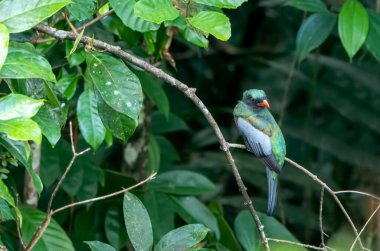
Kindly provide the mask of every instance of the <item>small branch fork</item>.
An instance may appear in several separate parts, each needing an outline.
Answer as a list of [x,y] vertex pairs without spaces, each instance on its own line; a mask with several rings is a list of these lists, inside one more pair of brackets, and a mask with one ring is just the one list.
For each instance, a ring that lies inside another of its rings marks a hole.
[[[65,209],[92,202],[109,198],[118,195],[142,185],[147,182],[155,178],[156,173],[151,174],[150,176],[136,184],[132,186],[110,194],[89,199],[73,203],[67,205],[54,210],[52,208],[52,204],[57,193],[67,175],[74,163],[77,158],[91,150],[92,149],[88,148],[80,152],[76,152],[74,142],[73,129],[71,120],[69,124],[70,132],[70,138],[73,157],[66,168],[65,171],[59,180],[53,191],[48,203],[47,212],[46,218],[44,220],[39,226],[33,235],[30,241],[26,246],[22,242],[22,248],[27,251],[32,250],[47,228],[50,222],[53,215]],[[21,236],[20,238],[21,242],[22,240]]]

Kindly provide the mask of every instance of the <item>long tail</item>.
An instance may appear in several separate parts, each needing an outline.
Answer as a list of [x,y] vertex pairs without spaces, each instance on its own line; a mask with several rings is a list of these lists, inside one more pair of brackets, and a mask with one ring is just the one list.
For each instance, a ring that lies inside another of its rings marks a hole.
[[277,197],[277,182],[278,184],[277,174],[271,170],[267,167],[266,166],[266,170],[268,189],[268,200],[267,215],[271,216],[273,213],[276,205]]

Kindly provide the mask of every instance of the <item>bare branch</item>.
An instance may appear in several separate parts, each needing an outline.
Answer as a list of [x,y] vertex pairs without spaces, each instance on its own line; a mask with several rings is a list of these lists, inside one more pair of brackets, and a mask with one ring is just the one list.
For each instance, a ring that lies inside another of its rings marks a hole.
[[97,22],[103,18],[113,13],[114,11],[114,9],[112,9],[107,12],[99,16],[98,16],[90,21],[81,26],[77,28],[77,31],[80,31],[85,28]]
[[324,191],[324,187],[321,188],[320,202],[319,219],[320,228],[321,238],[321,243],[323,250],[327,251],[326,246],[324,240],[323,222],[323,207]]
[[[22,249],[23,250],[25,250],[26,246],[24,241],[22,237],[20,225],[19,217],[16,217],[16,226],[18,238],[20,242]],[[19,205],[19,195],[16,189],[12,189],[15,195],[16,199],[16,207],[20,206]]]
[[351,193],[363,195],[373,198],[380,201],[380,197],[374,195],[369,193],[359,191],[351,190],[342,190],[340,191],[335,191],[334,193],[336,194]]
[[118,195],[142,185],[147,182],[155,178],[155,177],[157,173],[155,171],[154,173],[150,175],[150,176],[136,184],[132,186],[113,193],[102,196],[97,197],[73,203],[67,205],[57,209],[53,211],[53,215],[54,214],[68,208],[74,207],[80,205],[97,201],[106,199]]
[[[245,204],[248,208],[255,222],[260,234],[260,238],[265,250],[270,250],[269,247],[268,242],[265,235],[264,228],[259,218],[251,200],[246,190],[247,190],[243,182],[231,153],[229,150],[228,144],[225,139],[217,123],[207,108],[195,93],[195,88],[190,88],[185,84],[160,69],[133,55],[124,51],[119,46],[113,46],[102,41],[93,39],[89,37],[83,36],[79,41],[85,45],[91,44],[94,48],[99,49],[112,54],[141,68],[155,76],[163,80],[178,89],[198,107],[214,131],[219,141],[222,150],[225,154],[228,161],[232,169],[232,171],[240,191],[242,194],[245,201]],[[38,25],[34,28],[39,31],[50,35],[58,39],[65,40],[73,40],[75,41],[78,35],[74,33],[56,29],[45,25]]]
[[380,208],[380,203],[378,206],[371,215],[366,222],[360,231],[358,237],[357,235],[350,249],[350,251],[352,251],[356,243],[360,237],[359,237],[362,233],[371,220],[375,215]]
[[34,233],[28,245],[26,246],[25,250],[27,251],[32,250],[32,249],[36,244],[43,234],[48,226],[51,220],[52,215],[51,212],[49,212],[44,220]]
[[327,246],[325,248],[323,247],[319,247],[307,244],[304,244],[290,241],[286,240],[276,239],[272,238],[268,238],[268,241],[271,241],[279,243],[284,243],[302,247],[309,248],[315,250],[320,250],[324,251],[325,249],[326,248],[330,250],[336,250]]
[[67,175],[75,161],[77,157],[81,156],[92,149],[88,148],[78,153],[76,152],[74,144],[73,130],[72,126],[72,122],[70,120],[69,124],[70,134],[71,145],[73,156],[65,170],[65,171],[58,182],[52,193],[48,203],[47,212],[49,214],[52,208],[52,204],[57,192],[59,192],[58,191]]

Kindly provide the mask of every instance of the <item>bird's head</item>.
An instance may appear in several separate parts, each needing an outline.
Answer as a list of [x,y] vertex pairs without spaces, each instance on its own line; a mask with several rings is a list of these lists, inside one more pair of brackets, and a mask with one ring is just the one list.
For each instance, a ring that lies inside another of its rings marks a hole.
[[243,93],[243,99],[242,101],[249,106],[255,108],[270,108],[270,106],[267,100],[267,98],[265,92],[262,90],[255,89],[251,89],[246,91]]

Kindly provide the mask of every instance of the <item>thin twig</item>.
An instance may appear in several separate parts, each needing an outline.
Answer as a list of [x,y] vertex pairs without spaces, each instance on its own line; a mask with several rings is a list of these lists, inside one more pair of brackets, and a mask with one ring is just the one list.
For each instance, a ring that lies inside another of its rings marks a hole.
[[[274,242],[290,244],[292,245],[299,246],[312,249],[315,250],[320,250],[324,251],[326,249],[322,247],[313,246],[313,245],[299,243],[291,241],[278,239],[270,238],[268,238],[268,241],[272,241]],[[336,250],[330,247],[326,246],[327,249],[332,250]]]
[[32,249],[36,244],[43,234],[48,226],[51,220],[52,214],[52,212],[49,212],[44,220],[41,224],[36,230],[33,235],[29,243],[26,247],[25,250],[28,251],[32,250]]
[[324,191],[324,187],[321,188],[320,202],[319,219],[320,228],[321,236],[321,245],[323,249],[323,250],[327,250],[326,247],[324,240],[323,222],[323,207]]
[[72,152],[73,156],[69,163],[64,172],[53,191],[51,195],[48,203],[47,212],[48,213],[50,212],[52,208],[52,204],[57,192],[59,192],[58,191],[67,175],[74,163],[77,157],[81,156],[92,149],[88,148],[78,153],[77,153],[75,149],[74,143],[73,132],[72,123],[70,120],[69,125],[70,133],[70,137]]
[[[270,250],[266,236],[264,231],[264,227],[261,222],[250,198],[246,190],[247,190],[243,182],[231,153],[229,149],[228,144],[223,135],[217,123],[207,108],[195,93],[196,89],[190,88],[185,84],[168,74],[162,70],[135,56],[122,50],[120,47],[111,45],[102,41],[85,36],[83,36],[79,41],[85,45],[91,44],[92,47],[99,49],[112,54],[141,68],[157,77],[165,81],[178,89],[198,107],[210,125],[213,129],[215,134],[219,141],[222,150],[225,154],[228,161],[232,169],[232,171],[240,191],[242,194],[246,205],[255,222],[260,234],[260,238],[265,250]],[[78,35],[74,33],[56,29],[45,25],[38,25],[34,28],[41,32],[43,32],[61,40],[77,40]]]
[[378,206],[371,215],[366,222],[360,231],[358,237],[357,235],[352,245],[351,246],[350,251],[352,251],[355,245],[358,240],[359,237],[362,233],[371,220],[380,208],[380,203]]
[[62,13],[62,14],[66,20],[66,21],[70,27],[73,32],[77,34],[78,34],[78,31],[77,30],[70,20],[67,14],[68,13]]
[[114,9],[112,9],[107,12],[103,14],[98,16],[90,21],[81,26],[77,28],[77,31],[81,31],[82,29],[86,28],[91,25],[97,22],[103,18],[113,13],[114,11]]
[[150,175],[150,176],[136,184],[132,186],[113,193],[102,196],[97,197],[69,204],[59,208],[53,211],[53,215],[54,214],[63,210],[80,205],[97,201],[102,200],[121,194],[125,192],[133,189],[155,178],[155,177],[157,173],[155,171],[154,173]]
[[[25,250],[26,246],[26,245],[22,237],[20,225],[19,217],[16,217],[16,226],[18,238],[20,242],[22,249],[23,250]],[[18,209],[19,203],[19,194],[15,188],[13,191],[15,195],[16,199],[16,206]]]
[[335,191],[334,193],[336,194],[351,193],[363,195],[373,198],[380,201],[380,197],[374,195],[369,193],[359,191],[351,190],[342,190],[340,191]]

